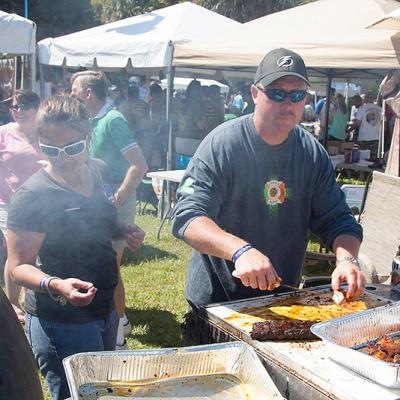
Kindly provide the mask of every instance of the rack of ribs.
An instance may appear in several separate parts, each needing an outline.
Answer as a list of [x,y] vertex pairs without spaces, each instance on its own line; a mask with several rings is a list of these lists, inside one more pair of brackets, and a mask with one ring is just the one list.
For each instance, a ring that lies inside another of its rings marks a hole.
[[272,340],[305,340],[318,339],[310,330],[311,326],[319,321],[283,320],[271,320],[263,322],[257,322],[253,324],[252,331],[250,332],[251,338],[261,341]]

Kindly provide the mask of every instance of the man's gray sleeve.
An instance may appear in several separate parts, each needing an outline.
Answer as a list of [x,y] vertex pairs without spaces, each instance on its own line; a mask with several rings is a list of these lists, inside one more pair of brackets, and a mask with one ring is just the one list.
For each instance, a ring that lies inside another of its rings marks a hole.
[[216,222],[224,198],[224,194],[227,183],[220,168],[213,158],[209,158],[206,163],[201,159],[195,156],[189,164],[183,179],[177,192],[177,203],[174,209],[172,220],[172,231],[174,236],[183,239],[185,230],[191,221],[196,218],[205,215]]

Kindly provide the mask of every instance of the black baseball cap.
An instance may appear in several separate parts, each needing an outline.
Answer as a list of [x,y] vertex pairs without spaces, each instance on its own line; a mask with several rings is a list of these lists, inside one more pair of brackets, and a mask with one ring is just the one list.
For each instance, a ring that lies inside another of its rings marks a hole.
[[266,54],[257,69],[254,81],[254,84],[261,83],[265,86],[267,86],[279,78],[286,76],[295,76],[301,79],[310,86],[310,85],[305,64],[302,58],[296,53],[290,50],[283,48],[275,49]]

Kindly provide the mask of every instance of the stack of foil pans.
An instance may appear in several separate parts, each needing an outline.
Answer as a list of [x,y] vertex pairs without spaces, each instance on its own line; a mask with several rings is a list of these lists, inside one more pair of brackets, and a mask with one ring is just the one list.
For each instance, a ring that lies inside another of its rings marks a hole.
[[373,341],[385,335],[394,334],[400,331],[400,301],[393,304],[364,311],[351,315],[316,324],[311,329],[313,333],[324,341],[330,358],[350,369],[384,386],[395,388],[400,388],[400,364],[387,362],[380,360],[361,351],[361,348],[367,346],[369,342]]

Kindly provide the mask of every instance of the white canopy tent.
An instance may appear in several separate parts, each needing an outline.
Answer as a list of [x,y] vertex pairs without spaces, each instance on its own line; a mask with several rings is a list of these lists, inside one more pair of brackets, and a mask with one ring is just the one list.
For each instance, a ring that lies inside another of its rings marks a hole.
[[36,23],[15,14],[9,14],[0,10],[0,53],[5,54],[8,56],[14,56],[25,55],[30,56],[31,82],[31,88],[34,89],[36,74],[35,64],[36,62]]
[[210,33],[215,33],[229,27],[236,27],[242,24],[189,2],[185,2],[158,10],[74,33],[56,38],[49,38],[42,40],[38,43],[38,53],[39,63],[46,65],[64,65],[74,67],[125,68],[144,69],[168,67],[172,53],[170,43],[181,43],[200,38]]
[[[172,97],[172,84],[173,80],[172,57],[175,45],[203,37],[209,34],[214,34],[230,27],[235,28],[242,24],[189,2],[184,2],[152,12],[56,38],[48,38],[38,42],[38,53],[39,63],[43,65],[64,65],[72,67],[103,68],[124,68],[137,74],[145,73],[150,74],[160,69],[167,69],[168,86],[167,91],[167,117],[170,122],[170,104]],[[171,144],[169,139],[169,149],[171,149]]]
[[396,9],[387,14],[369,26],[367,27],[370,29],[386,29],[399,31],[400,29],[400,7]]
[[203,40],[193,41],[187,44],[179,44],[175,47],[173,65],[177,67],[218,69],[229,71],[248,71],[253,72],[264,55],[273,48],[285,47],[297,52],[303,57],[312,74],[317,75],[336,68],[336,74],[344,76],[355,69],[363,69],[364,73],[359,75],[368,76],[368,71],[381,69],[400,68],[400,34],[395,31],[365,29],[391,11],[399,7],[399,2],[395,0],[320,0],[262,17],[242,25],[235,29],[227,29],[217,35],[211,35]]
[[370,77],[382,79],[390,68],[400,68],[400,31],[367,29],[365,28],[399,7],[399,2],[395,0],[319,0],[314,2],[262,17],[244,24],[236,29],[228,29],[216,35],[211,35],[204,39],[184,44],[179,44],[175,47],[173,64],[176,68],[217,70],[216,76],[218,79],[221,70],[225,76],[230,73],[254,74],[256,67],[267,52],[278,47],[286,47],[300,54],[304,59],[311,77],[323,76],[327,77],[327,101],[329,101],[329,90],[334,76],[342,79],[353,76],[366,78]]

